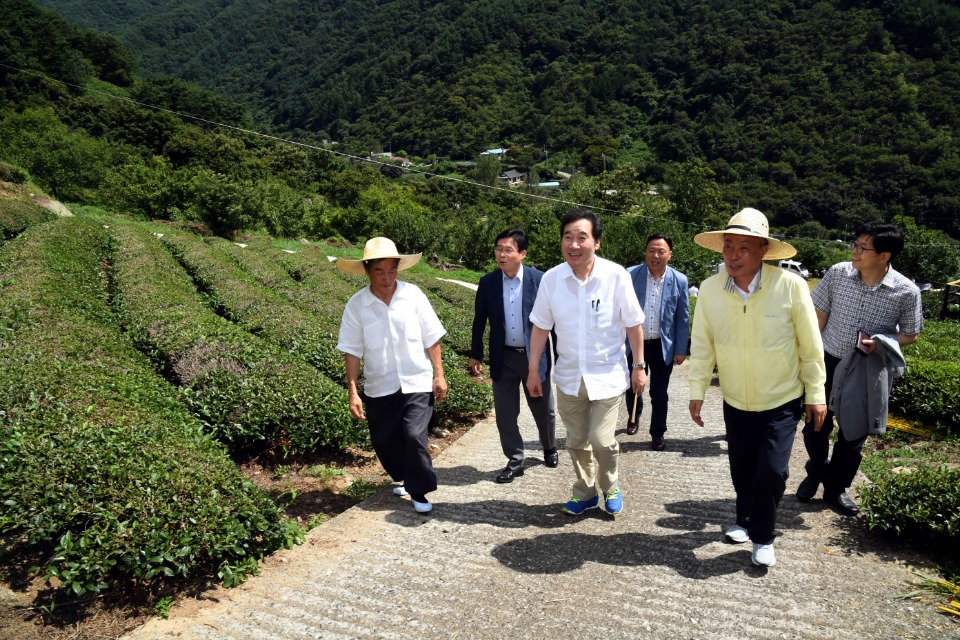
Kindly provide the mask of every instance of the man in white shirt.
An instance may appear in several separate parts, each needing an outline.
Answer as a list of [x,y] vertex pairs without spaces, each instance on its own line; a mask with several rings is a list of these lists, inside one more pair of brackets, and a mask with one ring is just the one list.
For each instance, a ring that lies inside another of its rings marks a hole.
[[[383,467],[395,482],[403,482],[393,490],[396,495],[410,495],[417,513],[429,513],[433,508],[425,495],[438,487],[428,446],[428,430],[434,403],[444,400],[447,390],[441,358],[440,340],[445,331],[425,295],[414,285],[397,280],[397,273],[416,264],[421,255],[399,255],[393,242],[386,238],[372,238],[366,244],[362,260],[338,260],[338,267],[349,273],[367,275],[371,284],[352,296],[344,309],[337,348],[344,353],[349,397],[349,410],[356,419],[368,421],[373,447]],[[358,379],[362,359],[365,383],[362,396],[358,389]]]
[[[618,468],[619,446],[615,437],[619,407],[628,384],[635,393],[641,393],[647,381],[643,365],[643,312],[627,272],[623,267],[597,256],[602,234],[602,223],[592,211],[574,208],[561,219],[561,245],[565,262],[545,272],[530,319],[534,326],[530,341],[530,367],[526,384],[531,396],[538,397],[543,393],[537,366],[551,329],[556,331],[558,360],[553,374],[557,390],[557,410],[567,429],[566,442],[577,478],[572,487],[572,497],[562,508],[565,513],[576,515],[598,507],[597,486],[603,494],[606,512],[614,516],[622,511],[622,495],[619,487]],[[639,366],[627,369],[624,339],[628,339]]]

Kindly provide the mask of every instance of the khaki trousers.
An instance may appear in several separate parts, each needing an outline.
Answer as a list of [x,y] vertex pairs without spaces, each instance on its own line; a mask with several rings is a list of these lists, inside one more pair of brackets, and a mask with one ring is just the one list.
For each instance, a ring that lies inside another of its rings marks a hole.
[[623,394],[607,399],[590,401],[582,379],[577,396],[568,395],[557,389],[557,410],[566,428],[566,446],[571,457],[577,478],[572,487],[572,496],[580,500],[591,500],[597,495],[597,485],[604,494],[618,486],[618,467],[619,445],[615,437],[615,433],[620,405],[623,401]]

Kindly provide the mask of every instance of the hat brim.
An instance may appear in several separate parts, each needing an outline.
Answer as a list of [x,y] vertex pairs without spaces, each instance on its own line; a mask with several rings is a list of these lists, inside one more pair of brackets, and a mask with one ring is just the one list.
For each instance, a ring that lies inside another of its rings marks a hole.
[[790,258],[796,255],[797,251],[792,245],[775,238],[766,238],[760,235],[747,232],[739,232],[724,230],[719,230],[700,233],[694,237],[694,242],[699,245],[705,248],[719,253],[723,253],[723,243],[725,234],[742,235],[767,239],[769,248],[763,259],[766,260],[778,260]]
[[[364,259],[351,259],[339,258],[336,263],[338,268],[347,273],[355,275],[365,275],[366,271],[363,265]],[[382,259],[399,259],[398,271],[402,271],[408,269],[416,264],[421,260],[422,253],[417,254],[403,255],[385,256],[376,258],[377,260]]]

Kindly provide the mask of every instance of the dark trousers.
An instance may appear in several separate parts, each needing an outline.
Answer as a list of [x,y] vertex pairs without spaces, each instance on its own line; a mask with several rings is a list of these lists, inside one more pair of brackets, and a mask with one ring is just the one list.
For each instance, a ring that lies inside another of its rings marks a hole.
[[723,409],[731,476],[736,494],[736,523],[747,529],[750,539],[758,544],[769,544],[773,542],[778,507],[784,493],[789,471],[789,461],[798,424],[802,417],[803,409],[800,397],[771,410],[756,412],[741,411],[724,402]]
[[[650,427],[649,432],[652,437],[662,437],[667,429],[668,388],[673,366],[672,357],[669,362],[664,362],[661,339],[644,340],[644,355],[645,361],[649,367],[649,392],[652,406]],[[635,395],[629,387],[625,394],[628,416],[633,416],[633,404]],[[638,421],[643,409],[643,399],[641,394],[637,399],[637,411],[633,421]],[[633,361],[632,352],[628,356],[628,366],[632,368]]]
[[412,497],[422,499],[426,493],[436,490],[437,481],[428,447],[428,427],[433,410],[434,398],[433,393],[416,393],[406,394],[398,391],[390,395],[376,398],[365,397],[365,409],[373,447],[382,466],[394,481],[401,482]]
[[538,428],[540,442],[545,452],[551,452],[556,449],[554,401],[549,377],[542,385],[543,395],[539,398],[532,398],[526,387],[528,360],[526,355],[509,349],[504,349],[504,365],[499,379],[492,382],[497,427],[503,452],[508,460],[508,466],[513,469],[522,468],[524,457],[524,442],[517,422],[520,410],[520,393],[519,388],[523,388],[527,404]]
[[[867,438],[866,434],[859,438],[849,441],[844,438],[842,430],[838,431],[837,440],[834,445],[832,458],[829,454],[830,437],[834,427],[833,412],[829,410],[820,431],[814,431],[813,424],[806,424],[803,429],[803,439],[808,458],[805,467],[808,478],[817,483],[823,483],[825,496],[835,496],[845,491],[852,483],[862,460],[861,450]],[[826,368],[826,392],[828,401],[833,384],[834,374],[840,360],[825,351],[824,356]]]

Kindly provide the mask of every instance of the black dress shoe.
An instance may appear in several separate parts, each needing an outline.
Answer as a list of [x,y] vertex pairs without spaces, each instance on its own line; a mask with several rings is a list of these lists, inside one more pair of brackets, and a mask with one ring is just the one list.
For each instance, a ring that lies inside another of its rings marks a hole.
[[626,428],[626,435],[635,435],[638,431],[638,426],[636,423],[628,422]]
[[651,449],[655,451],[663,451],[665,448],[665,441],[663,437],[653,437],[651,441]]
[[815,496],[819,488],[819,482],[815,481],[808,476],[800,484],[796,492],[797,499],[801,502],[808,502]]
[[497,483],[511,483],[516,478],[524,475],[524,471],[522,467],[518,468],[512,468],[508,466],[495,478]]
[[860,512],[860,508],[854,500],[850,498],[846,492],[842,492],[838,494],[830,496],[825,496],[825,500],[837,508],[843,515],[850,516],[855,516]]
[[544,463],[546,467],[553,468],[557,467],[559,463],[558,453],[556,449],[552,449],[544,452]]

